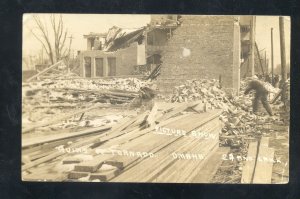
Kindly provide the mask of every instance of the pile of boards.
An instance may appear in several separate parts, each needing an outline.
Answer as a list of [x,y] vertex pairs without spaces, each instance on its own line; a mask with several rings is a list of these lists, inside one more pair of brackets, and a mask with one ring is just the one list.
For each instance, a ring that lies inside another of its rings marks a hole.
[[[101,133],[97,133],[84,138],[67,143],[60,147],[56,147],[55,151],[48,154],[31,162],[25,163],[22,167],[22,180],[70,181],[103,181],[126,182],[196,182],[197,176],[207,160],[219,146],[219,134],[222,128],[222,122],[220,122],[219,117],[222,111],[218,109],[210,110],[195,111],[193,108],[199,105],[199,101],[194,102],[169,104],[167,103],[156,103],[152,109],[139,114],[137,116],[124,118],[117,125],[109,126],[107,130],[102,129]],[[75,150],[81,148],[86,153],[66,153],[65,149]]]
[[62,115],[66,113],[70,113],[82,110],[99,103],[104,106],[121,105],[125,106],[139,96],[139,88],[147,84],[147,82],[133,78],[126,79],[120,79],[104,80],[100,79],[96,80],[82,79],[52,80],[48,79],[34,82],[23,83],[22,88],[22,127],[28,127],[41,122],[45,122],[53,118],[54,115]]

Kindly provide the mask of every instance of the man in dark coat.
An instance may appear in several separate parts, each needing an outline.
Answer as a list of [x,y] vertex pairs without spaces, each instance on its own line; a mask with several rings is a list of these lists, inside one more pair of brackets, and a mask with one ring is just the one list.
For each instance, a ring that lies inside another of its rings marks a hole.
[[155,89],[154,88],[150,86],[151,88],[144,86],[146,87],[141,87],[139,91],[139,96],[136,97],[131,103],[130,107],[136,107],[134,108],[140,107],[142,111],[143,110],[146,110],[151,109],[154,103],[154,99],[156,95],[157,94]]
[[151,88],[147,87],[141,87],[140,90],[140,97],[142,106],[147,109],[151,109],[154,103],[154,99],[156,95],[156,91]]
[[263,106],[271,117],[273,114],[270,106],[268,102],[268,91],[265,87],[263,83],[264,82],[262,82],[258,80],[254,79],[249,82],[247,87],[244,93],[246,95],[252,90],[256,91],[255,92],[255,97],[253,101],[253,112],[256,113],[258,109],[259,101],[261,101],[263,105]]

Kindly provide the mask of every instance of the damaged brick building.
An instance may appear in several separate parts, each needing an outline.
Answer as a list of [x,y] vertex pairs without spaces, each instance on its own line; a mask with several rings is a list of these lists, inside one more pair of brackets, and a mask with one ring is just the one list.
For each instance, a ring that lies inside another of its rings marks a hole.
[[139,70],[151,72],[157,65],[161,63],[161,56],[169,39],[171,38],[173,30],[177,28],[178,24],[178,15],[152,15],[150,25],[136,29],[122,29],[115,26],[109,29],[108,33],[92,33],[83,36],[87,41],[87,50],[81,52],[79,56],[80,60],[80,75],[84,77],[95,77],[118,76],[134,75],[137,70]]
[[[245,36],[248,35],[251,17],[225,16],[209,16],[181,15],[181,24],[173,33],[172,37],[168,42],[162,55],[162,62],[161,73],[158,79],[158,84],[161,91],[166,92],[171,92],[175,85],[180,85],[184,80],[193,79],[208,79],[212,78],[221,80],[222,86],[228,90],[237,92],[239,91],[240,69],[241,59],[246,59],[249,53],[249,48],[246,47],[249,45],[249,37]],[[245,27],[246,31],[242,34],[241,32],[241,27]],[[243,38],[244,42],[241,42],[241,33]],[[241,46],[244,48],[242,52]]]
[[163,92],[170,92],[177,85],[188,79],[219,79],[223,88],[229,91],[239,92],[239,79],[249,71],[250,38],[250,27],[252,16],[208,16],[186,15],[151,15],[151,21],[147,26],[137,29],[122,29],[114,26],[107,33],[103,34],[92,33],[84,36],[87,40],[87,51],[83,51],[80,55],[81,76],[86,77],[120,76],[133,75],[138,67],[142,67],[146,66],[150,71],[162,62],[158,83],[159,89]]

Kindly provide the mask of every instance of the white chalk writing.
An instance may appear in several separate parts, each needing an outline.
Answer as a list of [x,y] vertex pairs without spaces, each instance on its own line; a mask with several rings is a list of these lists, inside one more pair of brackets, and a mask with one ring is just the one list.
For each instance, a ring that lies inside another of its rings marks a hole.
[[54,148],[60,152],[65,153],[87,153],[87,148],[85,147],[80,147],[76,148],[70,147],[66,147],[66,148],[62,145]]
[[[235,160],[240,161],[254,161],[255,159],[255,157],[247,156],[242,156],[238,155],[234,156],[231,152],[230,154],[223,154],[222,156],[222,160],[226,160],[233,161]],[[262,162],[277,163],[281,163],[281,160],[279,158],[275,158],[277,159],[262,156],[258,156],[257,159],[258,162]]]
[[154,153],[150,152],[131,151],[127,150],[107,149],[97,149],[94,151],[98,154],[102,154],[103,155],[108,153],[109,154],[114,155],[125,156],[134,157],[138,157],[143,158],[148,157],[152,158],[155,157]]
[[189,133],[184,130],[178,129],[174,129],[163,127],[155,126],[155,131],[152,132],[155,134],[157,134],[171,136],[178,136],[191,137],[201,139],[218,139],[217,134],[218,133],[213,133],[201,131],[198,131],[194,130]]
[[174,152],[170,155],[172,155],[173,159],[177,159],[192,160],[201,160],[205,159],[204,155],[202,154],[186,153],[178,153]]

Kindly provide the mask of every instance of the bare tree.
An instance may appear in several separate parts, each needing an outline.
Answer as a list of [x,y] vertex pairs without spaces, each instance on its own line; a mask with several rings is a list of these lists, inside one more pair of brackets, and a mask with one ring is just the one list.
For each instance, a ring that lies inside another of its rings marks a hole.
[[37,30],[36,32],[32,30],[31,31],[37,40],[41,43],[51,62],[51,64],[53,64],[62,59],[62,58],[67,56],[68,50],[66,47],[66,40],[68,33],[68,31],[64,26],[62,15],[57,16],[53,14],[50,15],[51,26],[53,33],[54,44],[51,38],[52,35],[49,35],[48,28],[46,22],[43,23],[39,16],[35,15],[34,14],[33,18],[37,26]]

